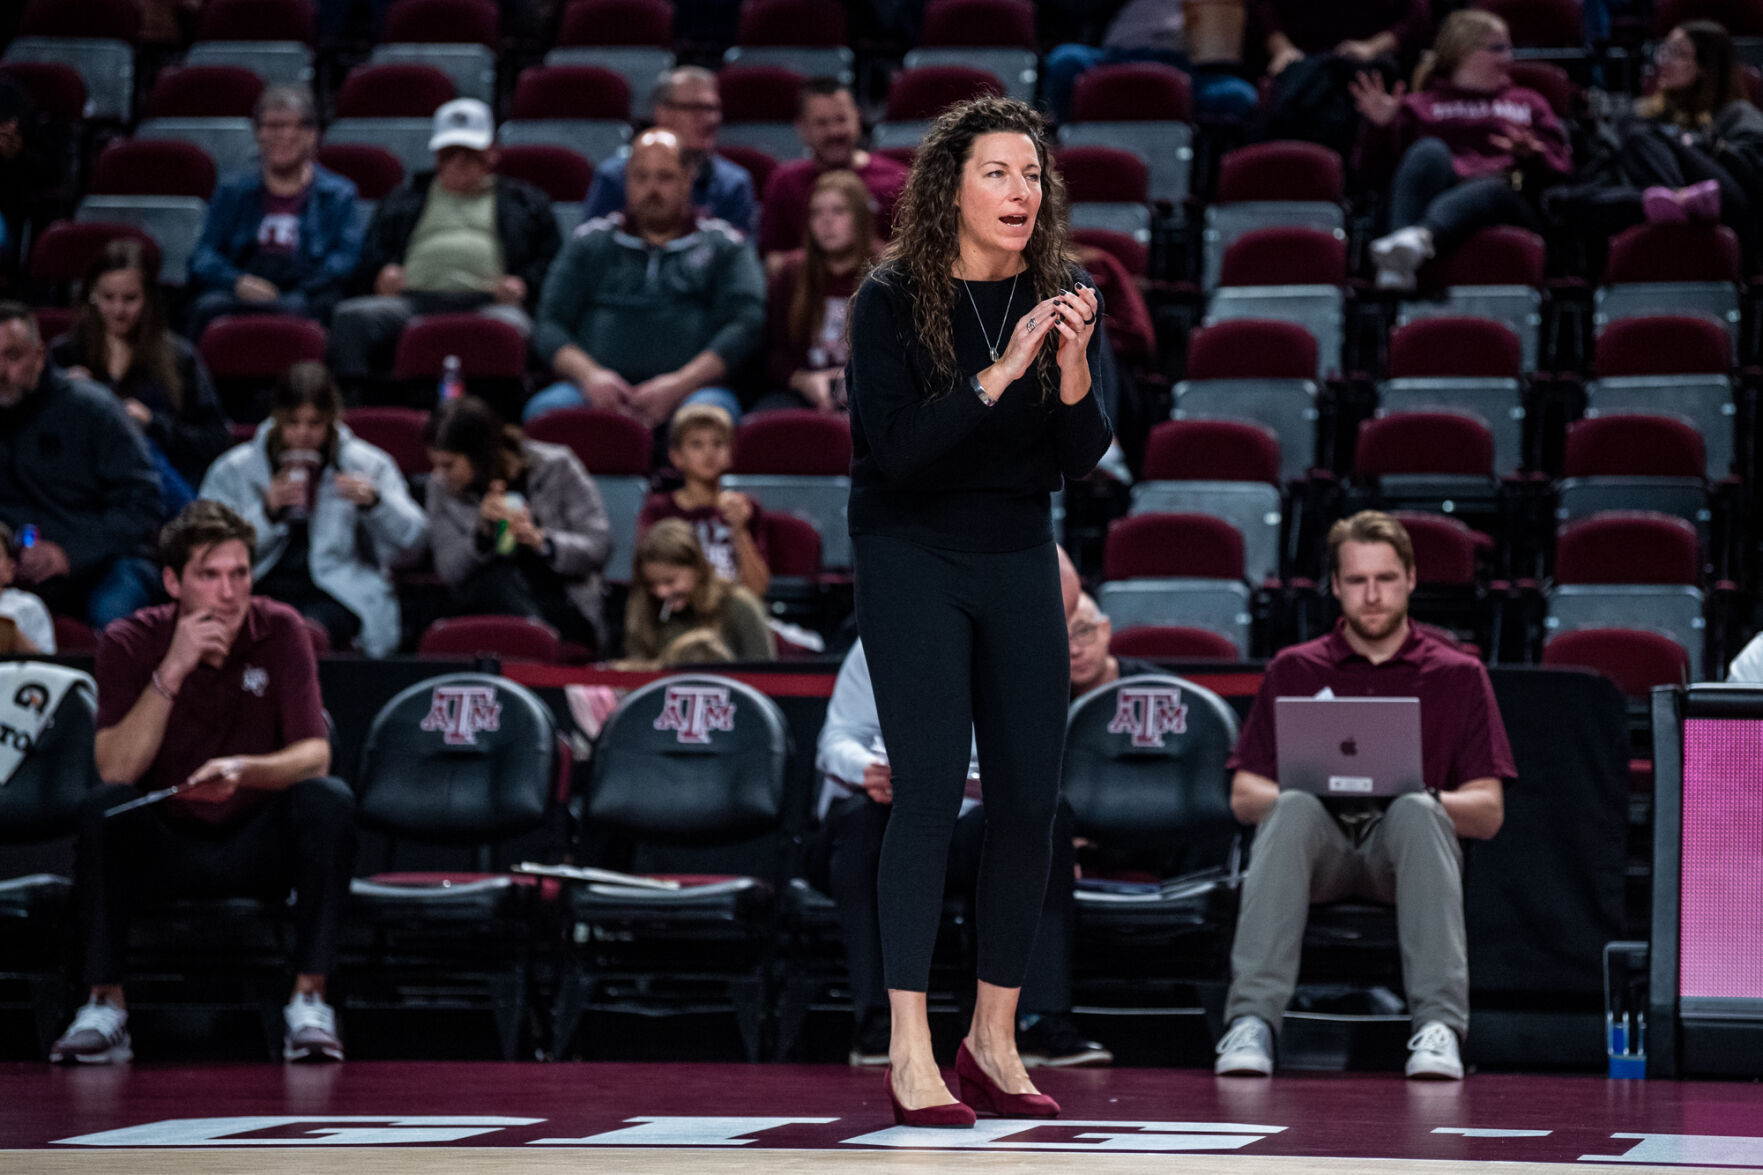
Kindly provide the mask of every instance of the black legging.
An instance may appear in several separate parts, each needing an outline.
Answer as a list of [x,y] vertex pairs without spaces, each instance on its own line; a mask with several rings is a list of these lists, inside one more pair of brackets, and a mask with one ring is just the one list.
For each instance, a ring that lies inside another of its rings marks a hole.
[[1502,176],[1486,176],[1464,179],[1457,175],[1449,148],[1440,139],[1428,138],[1416,141],[1404,154],[1391,183],[1389,227],[1393,230],[1416,225],[1427,228],[1433,234],[1435,250],[1442,253],[1482,227],[1505,224],[1536,228],[1536,217],[1529,201]]
[[878,884],[878,906],[887,988],[924,993],[940,915],[950,840],[958,815],[969,763],[970,741],[977,741],[987,826],[976,894],[977,978],[1000,987],[1021,988],[1034,942],[1048,873],[1069,690],[1069,663],[1054,544],[1014,552],[986,553],[929,548],[889,536],[854,535],[856,610],[892,773],[893,813],[884,839]]

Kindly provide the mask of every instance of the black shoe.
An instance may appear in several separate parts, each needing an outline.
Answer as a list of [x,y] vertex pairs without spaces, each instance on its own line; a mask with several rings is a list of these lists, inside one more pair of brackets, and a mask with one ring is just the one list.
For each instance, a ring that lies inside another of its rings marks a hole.
[[1025,1067],[1066,1067],[1112,1064],[1113,1054],[1102,1044],[1086,1039],[1073,1023],[1062,1016],[1042,1014],[1036,1017],[1025,1027],[1019,1027],[1017,1038],[1018,1049]]
[[888,1064],[891,1032],[891,1022],[889,1012],[886,1008],[871,1008],[859,1014],[847,1063],[852,1066],[880,1066]]

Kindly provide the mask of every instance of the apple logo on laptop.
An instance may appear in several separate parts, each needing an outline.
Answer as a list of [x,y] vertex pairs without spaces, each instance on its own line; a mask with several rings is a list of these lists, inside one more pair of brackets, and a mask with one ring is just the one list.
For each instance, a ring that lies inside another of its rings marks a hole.
[[1357,747],[1356,740],[1350,736],[1341,742],[1340,747],[1340,751],[1343,756],[1351,757],[1357,755]]

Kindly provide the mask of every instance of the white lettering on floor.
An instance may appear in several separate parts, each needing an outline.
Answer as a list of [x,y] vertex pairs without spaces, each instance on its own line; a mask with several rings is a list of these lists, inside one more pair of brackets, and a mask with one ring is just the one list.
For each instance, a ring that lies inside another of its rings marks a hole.
[[1616,1133],[1611,1138],[1642,1140],[1621,1155],[1580,1155],[1579,1161],[1591,1162],[1763,1166],[1763,1138],[1749,1137],[1630,1133]]
[[[1114,1151],[1172,1152],[1177,1151],[1237,1150],[1287,1128],[1280,1126],[1185,1122],[1055,1120],[1039,1121],[1016,1119],[1012,1120],[982,1120],[972,1129],[955,1130],[897,1126],[843,1141],[845,1145],[955,1149]],[[1072,1130],[1069,1141],[1047,1141],[1009,1142],[1004,1139],[1035,1130]]]
[[1470,1138],[1538,1138],[1550,1136],[1552,1131],[1542,1130],[1454,1127],[1439,1127],[1432,1130],[1433,1134],[1452,1134]]
[[633,1146],[638,1145],[685,1147],[744,1146],[759,1140],[744,1136],[792,1124],[822,1125],[837,1122],[837,1118],[706,1117],[639,1117],[624,1120],[639,1125],[578,1138],[549,1138],[534,1140],[527,1145]]
[[[537,1125],[546,1119],[478,1116],[337,1116],[333,1117],[255,1116],[243,1117],[174,1119],[56,1140],[61,1145],[117,1147],[274,1146],[331,1145],[387,1145],[452,1142],[493,1133],[507,1127]],[[241,1138],[236,1135],[310,1125],[303,1135],[280,1134],[270,1138]],[[337,1126],[336,1123],[373,1123],[373,1126]]]

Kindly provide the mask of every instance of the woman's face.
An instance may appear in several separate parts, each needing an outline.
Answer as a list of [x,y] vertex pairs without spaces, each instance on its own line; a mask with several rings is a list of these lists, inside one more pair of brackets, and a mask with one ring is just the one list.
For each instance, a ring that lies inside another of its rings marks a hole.
[[107,334],[114,338],[124,338],[131,334],[140,320],[145,301],[145,286],[139,271],[132,269],[119,269],[102,274],[96,281],[90,296],[102,319]]
[[1675,28],[1659,46],[1655,53],[1658,86],[1662,89],[1669,90],[1683,89],[1695,84],[1699,74],[1693,43],[1682,28]]
[[322,450],[329,436],[332,420],[313,405],[302,405],[285,418],[281,419],[278,426],[281,446],[284,450]]
[[850,250],[855,245],[855,216],[844,194],[835,190],[825,190],[812,197],[809,210],[809,229],[816,244],[823,253],[837,256]]
[[689,606],[692,597],[698,586],[698,573],[695,568],[648,561],[643,565],[642,574],[645,585],[651,596],[669,606],[672,611],[678,612]]
[[475,480],[475,471],[469,458],[463,454],[430,447],[428,454],[434,477],[438,478],[448,491],[456,495],[465,493]]
[[1030,136],[1015,132],[994,132],[975,137],[965,162],[957,200],[962,248],[976,248],[982,253],[1023,252],[1032,235],[1043,197],[1040,161]]
[[1511,84],[1512,47],[1509,32],[1501,25],[1484,34],[1480,45],[1464,57],[1451,77],[1452,83],[1464,89],[1489,92],[1505,89]]

